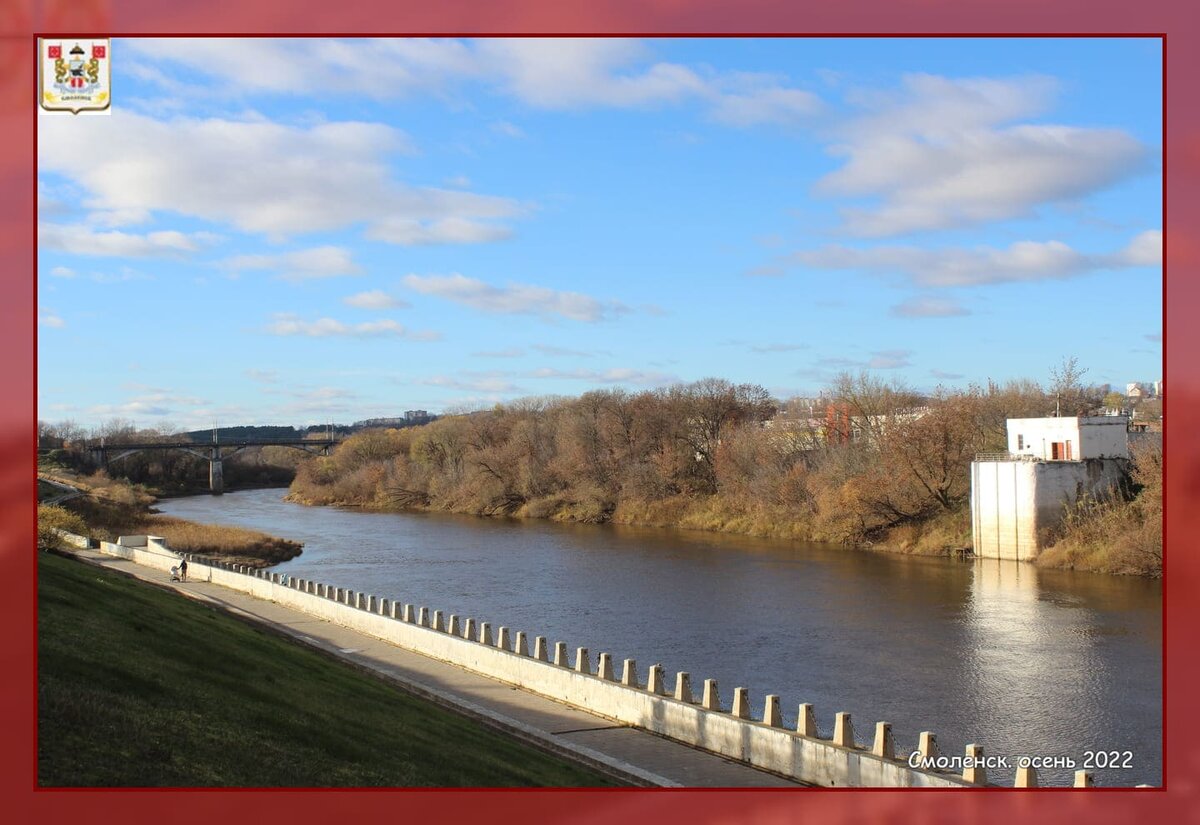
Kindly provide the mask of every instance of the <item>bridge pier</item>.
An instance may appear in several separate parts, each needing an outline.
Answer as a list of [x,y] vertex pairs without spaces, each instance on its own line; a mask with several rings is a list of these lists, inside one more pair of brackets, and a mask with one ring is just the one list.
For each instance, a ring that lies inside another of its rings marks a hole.
[[[219,495],[223,493],[223,463],[218,454],[210,459],[210,492],[214,495]],[[215,449],[213,453],[218,453]]]
[[[315,439],[302,438],[296,439],[257,440],[251,439],[224,443],[172,442],[126,443],[115,445],[92,445],[90,449],[93,460],[97,465],[106,469],[120,460],[145,450],[180,450],[209,462],[210,492],[215,495],[223,494],[223,459],[228,458],[248,447],[259,446],[288,446],[303,450],[308,453],[327,455],[338,442],[333,439]],[[112,450],[118,451],[114,456]]]

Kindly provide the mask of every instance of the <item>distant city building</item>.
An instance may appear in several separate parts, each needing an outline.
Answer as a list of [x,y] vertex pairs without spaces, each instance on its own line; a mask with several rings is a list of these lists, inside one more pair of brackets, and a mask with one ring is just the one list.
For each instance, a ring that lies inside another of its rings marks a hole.
[[420,421],[429,418],[428,412],[424,410],[411,410],[405,411],[404,416],[405,420],[409,422]]
[[1138,382],[1131,382],[1127,384],[1126,391],[1126,396],[1130,398],[1141,398],[1146,394],[1142,384]]

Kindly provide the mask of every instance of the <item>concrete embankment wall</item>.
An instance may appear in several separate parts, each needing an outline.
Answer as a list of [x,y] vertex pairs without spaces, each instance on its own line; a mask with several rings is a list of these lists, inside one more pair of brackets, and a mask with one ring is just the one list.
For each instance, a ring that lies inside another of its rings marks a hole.
[[[875,739],[871,748],[857,746],[849,713],[837,713],[832,739],[819,737],[811,705],[800,705],[796,731],[781,726],[779,696],[764,696],[761,715],[752,718],[748,691],[742,687],[732,691],[732,710],[724,710],[715,680],[707,680],[694,692],[689,673],[677,673],[669,681],[660,665],[651,666],[642,681],[635,662],[627,659],[618,666],[606,652],[594,659],[584,647],[569,653],[566,645],[483,622],[330,585],[217,562],[204,562],[189,556],[188,580],[207,581],[284,605],[426,655],[633,726],[805,782],[826,786],[954,787],[985,784],[983,769],[970,769],[961,773],[911,768],[897,753],[888,724],[880,723],[864,734]],[[100,542],[100,551],[167,572],[181,559],[158,537],[123,537],[116,543]],[[924,755],[938,756],[935,736],[924,732],[917,749]],[[981,756],[982,749],[972,744],[967,755]]]
[[1062,523],[1068,507],[1084,495],[1104,495],[1120,486],[1128,471],[1128,462],[1121,459],[1088,459],[1080,461],[1041,461],[1017,460],[976,461],[971,464],[971,500],[974,554],[979,557],[1028,561],[1036,558]]

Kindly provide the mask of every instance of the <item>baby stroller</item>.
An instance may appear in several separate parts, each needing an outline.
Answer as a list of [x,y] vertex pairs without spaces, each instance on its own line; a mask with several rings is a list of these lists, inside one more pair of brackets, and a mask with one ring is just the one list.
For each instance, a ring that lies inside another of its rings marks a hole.
[[180,570],[178,566],[171,566],[170,571],[171,581],[181,581]]

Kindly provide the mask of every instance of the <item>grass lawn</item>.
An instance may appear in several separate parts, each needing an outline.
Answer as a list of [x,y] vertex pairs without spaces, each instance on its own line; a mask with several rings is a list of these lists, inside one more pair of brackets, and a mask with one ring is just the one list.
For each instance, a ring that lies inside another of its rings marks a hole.
[[408,695],[357,670],[172,593],[71,559],[39,552],[38,613],[39,702],[38,773],[40,786],[341,786],[589,786],[611,784],[605,777],[516,742],[475,722]]

